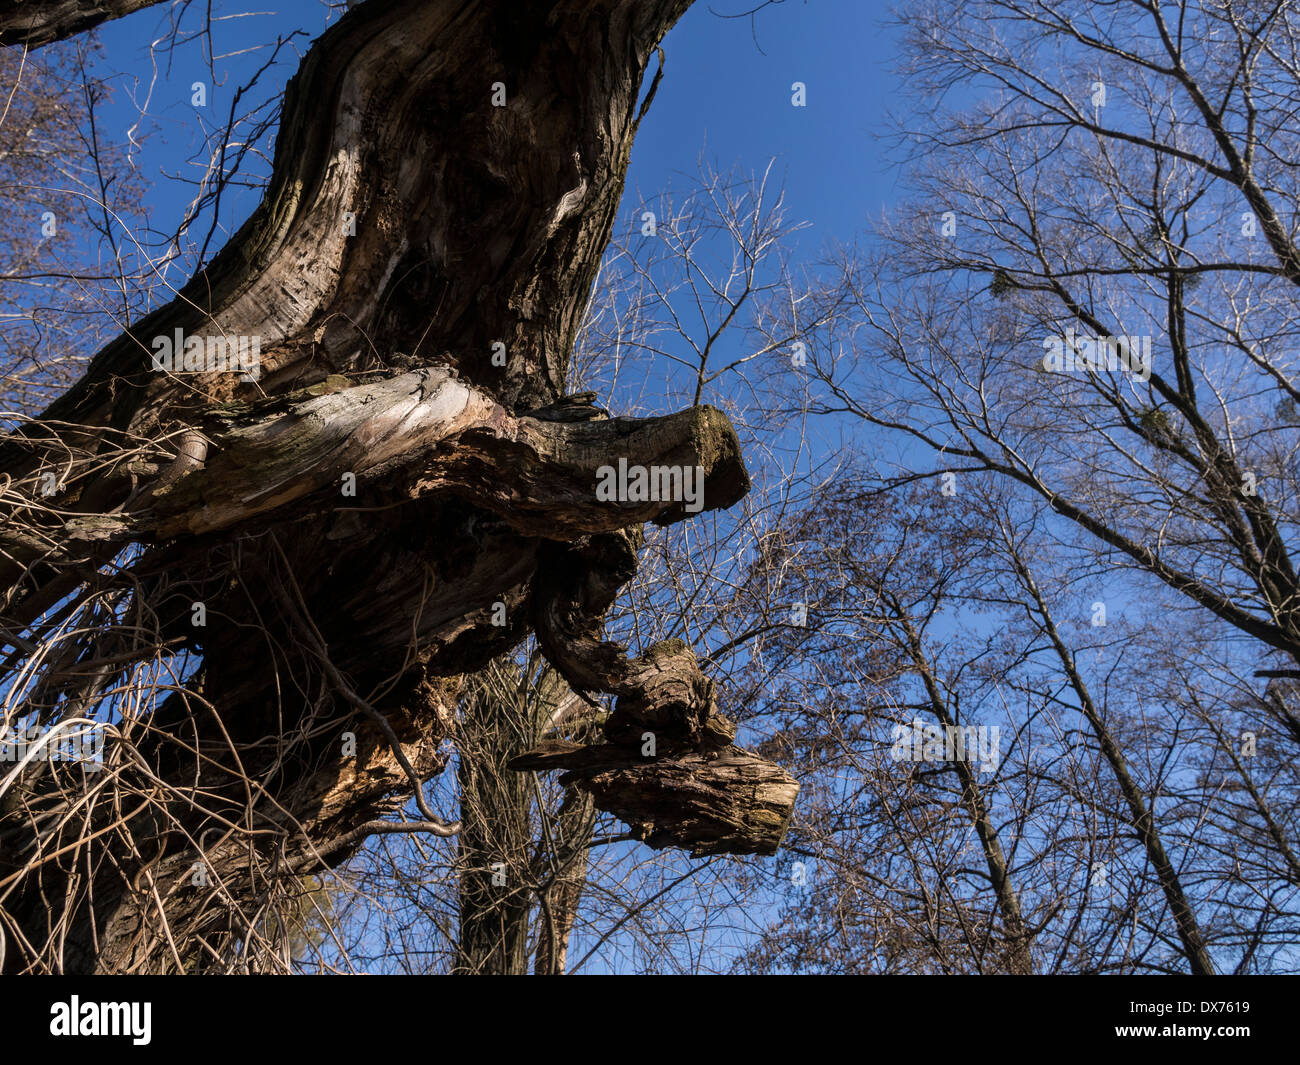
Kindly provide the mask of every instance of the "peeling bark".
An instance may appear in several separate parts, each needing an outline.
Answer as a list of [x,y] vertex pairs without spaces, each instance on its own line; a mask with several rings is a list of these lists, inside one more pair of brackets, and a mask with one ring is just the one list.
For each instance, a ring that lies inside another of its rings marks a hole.
[[75,516],[34,533],[30,524],[20,532],[0,531],[7,558],[0,565],[0,579],[16,576],[38,559],[48,564],[91,543],[220,533],[313,499],[318,512],[337,506],[339,479],[350,473],[361,487],[395,480],[411,498],[440,493],[454,494],[501,517],[517,532],[565,538],[651,520],[667,523],[684,516],[681,500],[600,501],[595,493],[598,471],[616,456],[636,465],[698,468],[703,473],[701,510],[731,506],[749,489],[737,439],[725,416],[707,405],[665,417],[568,423],[512,416],[484,390],[460,383],[454,372],[435,367],[348,388],[346,378],[334,377],[295,396],[209,410],[202,415],[210,431],[186,433],[172,462],[139,486],[119,513]]

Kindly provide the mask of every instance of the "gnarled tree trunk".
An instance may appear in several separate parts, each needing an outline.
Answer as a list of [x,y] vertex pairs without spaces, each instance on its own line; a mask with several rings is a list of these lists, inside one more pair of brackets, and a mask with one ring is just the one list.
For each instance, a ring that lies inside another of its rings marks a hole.
[[[591,634],[635,563],[629,530],[686,516],[681,501],[601,501],[594,490],[598,467],[618,463],[701,468],[706,509],[732,505],[749,488],[735,435],[725,417],[709,407],[633,422],[563,397],[569,354],[623,186],[648,59],[690,0],[367,0],[318,39],[286,93],[272,181],[262,204],[221,253],[178,296],[101,351],[77,386],[0,446],[6,520],[0,526],[0,622],[10,642],[5,674],[25,686],[25,720],[69,721],[114,697],[105,767],[97,775],[74,763],[27,767],[0,796],[0,917],[5,971],[229,971],[275,965],[280,903],[298,876],[344,861],[372,832],[401,830],[382,820],[437,770],[462,679],[533,632],[574,687],[618,694],[620,721],[667,730],[661,755],[610,768],[607,752],[571,771],[599,805],[631,820],[651,843],[703,850],[773,850],[787,822],[796,787],[783,771],[735,747],[689,650],[669,647],[631,663]],[[173,373],[154,367],[155,337],[258,338],[262,362],[256,382],[237,372]],[[63,3],[0,5],[0,42],[49,40],[85,28]],[[171,663],[179,673],[142,689],[140,666]],[[453,833],[428,810],[419,830]],[[141,4],[95,8],[107,18]],[[61,621],[97,618],[70,632]]]

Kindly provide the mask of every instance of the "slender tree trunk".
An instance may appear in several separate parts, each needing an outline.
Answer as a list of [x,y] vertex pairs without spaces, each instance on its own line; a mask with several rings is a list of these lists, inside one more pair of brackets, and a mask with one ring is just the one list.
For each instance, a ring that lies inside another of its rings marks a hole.
[[[963,804],[979,839],[1002,921],[1006,944],[1006,961],[1008,972],[1017,975],[1032,975],[1035,971],[1031,940],[996,828],[991,819],[977,775],[969,761],[958,758],[952,763],[960,784]],[[920,675],[932,710],[946,731],[958,726],[951,712],[916,631],[895,599],[890,601],[902,628],[912,662]]]
[[522,975],[527,972],[529,920],[532,897],[528,859],[532,842],[530,810],[533,806],[528,776],[508,770],[505,764],[521,738],[521,732],[532,732],[524,718],[529,704],[494,685],[481,685],[463,709],[458,731],[462,738],[458,767],[462,828],[458,840],[460,917],[455,972],[460,975]]
[[1062,640],[1043,597],[1023,561],[1013,553],[1012,560],[1027,590],[1032,597],[1046,634],[1080,703],[1080,708],[1097,738],[1104,756],[1129,807],[1131,823],[1155,871],[1169,908],[1192,975],[1214,975],[1215,968],[1209,954],[1192,905],[1183,888],[1177,872],[1164,847],[1149,808],[1083,679],[1076,668],[1073,656]]
[[590,796],[571,794],[556,818],[550,863],[538,871],[549,876],[549,886],[542,892],[543,906],[536,923],[537,946],[534,973],[538,975],[559,975],[565,972],[568,950],[587,878],[594,804]]

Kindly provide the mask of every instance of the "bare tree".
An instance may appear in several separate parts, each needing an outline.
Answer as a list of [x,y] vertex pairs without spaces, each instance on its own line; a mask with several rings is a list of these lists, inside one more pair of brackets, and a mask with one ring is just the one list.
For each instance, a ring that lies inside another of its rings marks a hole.
[[[1025,820],[1029,856],[1012,864],[1042,970],[1266,971],[1280,966],[1299,903],[1293,869],[1295,780],[1283,752],[1300,738],[1294,703],[1282,691],[1300,655],[1294,549],[1297,518],[1295,379],[1295,11],[1290,5],[1017,3],[912,4],[898,17],[908,45],[902,69],[917,104],[899,119],[898,147],[911,181],[909,199],[882,222],[876,243],[830,255],[815,306],[857,308],[801,330],[809,370],[801,380],[774,362],[771,371],[788,386],[803,380],[816,417],[871,434],[865,493],[928,491],[974,528],[1003,529],[974,564],[998,610],[1025,614],[992,630],[1021,647],[1037,676],[1012,669],[1000,683],[1024,700],[1013,720],[1022,733],[1052,723],[1051,770],[1026,760],[1023,779],[1000,799]],[[1099,879],[1060,878],[1062,860],[1077,872],[1081,858]],[[1035,894],[1062,904],[1057,918],[1024,900]],[[984,497],[1007,500],[1005,509],[977,507]],[[1094,908],[1106,884],[1108,916]]]
[[[756,560],[753,581],[764,584],[775,574],[807,591],[805,623],[767,638],[741,697],[752,702],[771,737],[762,750],[792,767],[804,790],[781,871],[754,870],[754,891],[766,886],[781,914],[740,959],[747,969],[849,972],[1162,972],[1267,971],[1286,964],[1285,945],[1295,926],[1294,883],[1286,860],[1294,828],[1295,774],[1270,767],[1284,730],[1265,731],[1254,717],[1245,747],[1218,703],[1225,686],[1215,677],[1219,648],[1194,648],[1190,627],[1169,624],[1153,609],[1154,626],[1128,608],[1108,621],[1096,602],[1077,625],[1077,587],[1093,576],[1055,551],[1048,514],[1036,514],[986,476],[965,478],[960,496],[889,485],[862,468],[839,479]],[[1268,760],[1257,760],[1256,739],[1270,748]]]
[[1300,602],[1290,550],[1296,528],[1294,385],[1292,216],[1294,67],[1288,59],[1295,12],[1289,5],[1188,4],[1174,26],[1162,7],[1134,1],[1099,11],[1067,0],[1042,4],[919,5],[902,20],[911,42],[911,84],[929,106],[960,82],[976,87],[978,102],[962,110],[939,111],[907,131],[917,193],[868,257],[844,257],[845,284],[862,311],[854,333],[820,337],[813,372],[828,388],[822,405],[910,438],[916,456],[929,449],[935,462],[916,473],[994,471],[1037,495],[1122,564],[1149,574],[1254,640],[1293,659],[1300,651],[1294,611]]
[[7,219],[0,277],[0,367],[8,417],[34,415],[84,371],[91,350],[142,315],[152,265],[130,236],[145,224],[143,178],[123,152],[103,136],[101,110],[109,90],[92,72],[93,43],[82,40],[31,54],[0,50],[0,83],[8,87],[0,101],[0,208]]

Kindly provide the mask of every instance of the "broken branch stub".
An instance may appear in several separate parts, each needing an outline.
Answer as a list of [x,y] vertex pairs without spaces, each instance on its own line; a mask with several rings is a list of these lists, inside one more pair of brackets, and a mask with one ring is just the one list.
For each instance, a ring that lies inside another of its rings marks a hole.
[[593,745],[548,741],[510,761],[510,769],[565,772],[560,783],[591,795],[596,806],[622,819],[639,839],[656,848],[681,847],[698,856],[720,853],[769,855],[777,850],[790,822],[799,785],[782,767],[733,744],[737,726],[717,711],[714,684],[701,673],[695,654],[679,639],[657,643],[636,659],[629,659],[621,645],[599,639],[599,623],[635,557],[630,535],[593,536],[582,544],[555,546],[539,571],[534,604],[534,627],[546,656],[577,691],[614,693],[617,702],[602,728],[606,742]]
[[783,768],[753,753],[734,746],[709,754],[692,752],[656,759],[641,758],[637,749],[607,744],[587,746],[550,741],[508,763],[511,769],[545,771],[568,769],[559,782],[590,794],[597,807],[613,814],[629,825],[635,837],[657,849],[674,847],[688,850],[695,857],[719,853],[771,855],[777,851],[788,827],[799,785]]
[[[662,417],[572,423],[512,415],[484,389],[460,381],[454,372],[435,366],[352,386],[341,376],[330,389],[314,386],[294,395],[215,408],[204,414],[206,435],[191,430],[178,442],[176,459],[139,487],[120,513],[81,514],[48,523],[46,538],[20,533],[5,537],[6,557],[0,564],[0,579],[9,578],[38,558],[50,563],[88,543],[170,538],[224,532],[328,494],[315,510],[333,508],[340,478],[349,473],[362,485],[387,480],[403,485],[407,498],[449,493],[498,515],[516,531],[556,539],[614,530],[645,520],[667,524],[685,517],[682,501],[674,498],[600,499],[595,490],[601,469],[621,459],[640,469],[698,470],[701,511],[730,506],[747,492],[749,483],[733,428],[722,413],[705,405]],[[24,442],[30,451],[56,451],[57,441]]]

